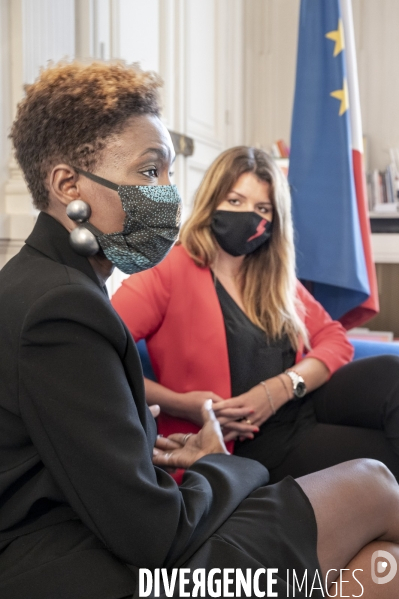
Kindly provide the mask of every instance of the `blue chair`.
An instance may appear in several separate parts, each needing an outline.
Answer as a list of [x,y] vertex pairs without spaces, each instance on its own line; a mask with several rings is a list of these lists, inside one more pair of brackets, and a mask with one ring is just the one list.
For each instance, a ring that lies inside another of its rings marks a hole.
[[[354,348],[355,352],[353,360],[368,357],[386,354],[397,355],[399,356],[399,342],[377,342],[367,340],[349,339]],[[145,340],[138,341],[137,345],[142,365],[144,376],[151,380],[156,381],[156,378],[149,357]]]
[[399,342],[380,342],[376,341],[353,339],[349,339],[354,348],[355,352],[353,360],[380,355],[387,354],[395,355],[399,355]]
[[144,339],[143,339],[136,343],[142,365],[143,371],[144,376],[149,379],[156,382],[156,378],[152,367],[147,348],[146,343]]

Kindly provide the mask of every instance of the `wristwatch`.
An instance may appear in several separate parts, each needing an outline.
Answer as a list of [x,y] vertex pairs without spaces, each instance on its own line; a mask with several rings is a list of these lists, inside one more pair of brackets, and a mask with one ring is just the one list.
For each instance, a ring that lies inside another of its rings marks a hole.
[[294,398],[303,398],[307,391],[306,385],[303,377],[293,370],[288,370],[284,372],[290,377],[292,384],[293,388]]

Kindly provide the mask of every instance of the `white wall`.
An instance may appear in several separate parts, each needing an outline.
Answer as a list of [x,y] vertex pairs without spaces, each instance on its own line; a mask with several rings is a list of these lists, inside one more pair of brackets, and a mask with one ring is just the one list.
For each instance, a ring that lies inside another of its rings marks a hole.
[[24,83],[32,83],[39,74],[39,70],[50,60],[56,62],[65,58],[73,58],[75,51],[75,5],[74,0],[22,0],[22,24],[23,78]]
[[245,143],[269,150],[272,143],[281,138],[289,144],[295,78],[299,7],[299,0],[252,0],[244,2],[245,12]]
[[119,0],[118,5],[118,37],[119,49],[117,53],[118,57],[123,58],[129,63],[138,62],[144,70],[154,70],[159,72],[160,55],[160,8],[158,0],[147,0],[144,2],[141,0]]
[[390,157],[388,153],[390,147],[399,147],[399,23],[399,1],[393,0],[352,0],[358,61],[360,94],[363,122],[363,129],[369,139],[369,162],[371,168],[385,169]]

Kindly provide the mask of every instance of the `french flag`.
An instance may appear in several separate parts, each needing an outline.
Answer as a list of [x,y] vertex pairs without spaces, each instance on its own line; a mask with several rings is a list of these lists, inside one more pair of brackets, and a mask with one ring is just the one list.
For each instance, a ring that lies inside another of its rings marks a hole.
[[298,276],[308,287],[333,318],[339,319],[347,329],[363,324],[379,311],[377,283],[371,248],[371,234],[368,215],[359,93],[351,0],[301,0],[296,81],[292,127],[289,178],[292,196]]

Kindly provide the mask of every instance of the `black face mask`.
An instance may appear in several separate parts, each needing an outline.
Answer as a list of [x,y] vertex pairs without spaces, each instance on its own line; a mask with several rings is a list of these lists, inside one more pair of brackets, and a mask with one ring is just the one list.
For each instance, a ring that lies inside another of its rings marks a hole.
[[263,244],[269,240],[271,235],[272,223],[254,212],[240,212],[221,210],[217,210],[213,215],[211,225],[211,229],[218,243],[223,250],[233,256],[239,256],[251,253]]

